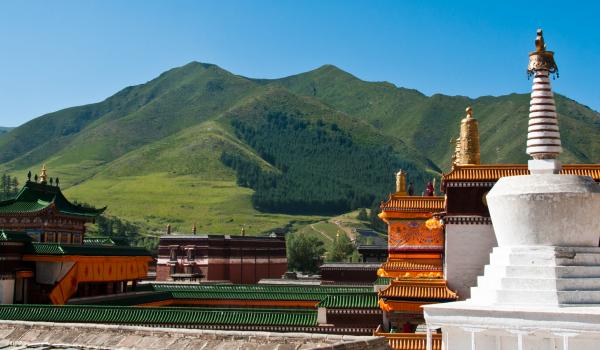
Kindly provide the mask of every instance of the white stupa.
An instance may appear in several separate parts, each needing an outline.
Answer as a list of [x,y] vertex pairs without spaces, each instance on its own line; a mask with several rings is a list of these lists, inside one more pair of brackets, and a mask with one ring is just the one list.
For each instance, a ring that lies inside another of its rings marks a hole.
[[466,301],[425,306],[424,312],[429,332],[442,328],[444,350],[483,349],[532,349],[600,349],[600,186],[589,177],[559,174],[561,165],[556,158],[562,152],[556,111],[548,74],[558,74],[552,51],[546,51],[542,31],[538,30],[536,41],[536,51],[531,53],[528,72],[534,76],[530,107],[527,152],[534,158],[528,162],[531,175],[501,178],[488,194],[487,201],[498,244],[490,256],[490,264],[485,266],[484,275],[478,278],[477,287],[472,288],[471,298]]

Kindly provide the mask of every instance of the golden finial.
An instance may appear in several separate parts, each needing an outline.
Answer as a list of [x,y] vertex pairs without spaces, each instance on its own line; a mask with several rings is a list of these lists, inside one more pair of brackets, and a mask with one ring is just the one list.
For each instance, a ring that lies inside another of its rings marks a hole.
[[542,29],[538,29],[537,32],[536,41],[535,39],[536,52],[541,52],[546,50],[546,45],[544,41]]
[[195,222],[193,225],[192,231],[193,229],[193,235],[196,235],[197,231],[197,227]]
[[41,173],[39,177],[39,183],[43,184],[47,183],[47,179],[48,179],[46,166],[44,163],[41,170]]
[[465,117],[469,118],[472,118],[472,107],[470,106],[469,105],[466,109],[467,116]]
[[466,109],[467,116],[461,121],[460,132],[460,136],[458,140],[459,147],[457,147],[458,155],[456,160],[457,164],[463,165],[466,164],[480,164],[480,144],[478,128],[478,121],[472,116],[473,112],[472,107],[468,106]]
[[407,195],[406,188],[406,173],[401,170],[399,170],[396,174],[396,194],[401,195]]
[[170,235],[171,233],[171,225],[169,224],[168,223],[166,228],[167,232],[167,235]]
[[527,70],[529,76],[534,75],[536,71],[544,70],[551,74],[555,74],[558,78],[558,68],[553,55],[555,54],[551,51],[547,51],[545,42],[542,30],[538,28],[536,37],[535,42],[536,51],[529,53],[529,62]]
[[245,236],[245,228],[243,225],[241,228],[241,236]]

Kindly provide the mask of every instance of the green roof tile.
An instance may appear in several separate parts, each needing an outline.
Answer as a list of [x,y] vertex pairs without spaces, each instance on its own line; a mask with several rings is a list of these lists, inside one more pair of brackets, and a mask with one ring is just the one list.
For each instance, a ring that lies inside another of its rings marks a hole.
[[130,324],[150,325],[155,324],[190,325],[229,325],[262,326],[270,325],[277,326],[317,326],[317,315],[316,310],[299,309],[269,309],[247,308],[229,308],[225,309],[211,308],[140,307],[122,306],[72,305],[61,306],[47,305],[0,305],[0,319],[5,320],[39,321],[48,322],[97,323]]
[[71,255],[94,256],[151,256],[151,253],[144,248],[138,247],[116,246],[73,245],[54,243],[46,243],[32,242],[28,248],[28,253],[42,255]]
[[390,285],[393,278],[389,277],[379,277],[375,280],[374,285]]
[[0,241],[27,242],[31,242],[32,238],[27,234],[23,232],[9,231],[0,230]]
[[369,286],[361,287],[333,286],[309,285],[311,286],[301,285],[270,285],[266,284],[244,285],[220,284],[186,284],[152,283],[153,290],[161,291],[182,292],[240,292],[247,293],[251,292],[278,293],[300,293],[304,294],[309,293],[325,294],[348,293],[366,293],[373,292],[373,287]]
[[367,294],[352,294],[330,295],[325,299],[318,305],[320,307],[342,309],[350,309],[359,308],[363,309],[368,308],[379,308],[378,303],[378,298],[376,293],[372,292]]
[[53,204],[58,211],[65,215],[81,217],[93,219],[102,213],[107,208],[98,209],[88,208],[74,204],[67,200],[62,193],[59,187],[28,181],[20,191],[14,198],[0,202],[0,214],[27,213],[34,213],[47,208]]

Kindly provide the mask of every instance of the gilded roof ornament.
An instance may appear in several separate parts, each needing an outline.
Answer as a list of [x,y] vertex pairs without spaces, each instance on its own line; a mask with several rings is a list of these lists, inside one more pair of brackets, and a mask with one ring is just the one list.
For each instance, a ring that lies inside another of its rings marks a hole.
[[480,164],[480,144],[478,127],[478,123],[477,119],[473,118],[473,110],[471,106],[466,108],[466,116],[461,120],[460,129],[460,135],[455,142],[455,148],[452,160],[453,169],[456,165],[475,164]]
[[47,183],[48,178],[47,171],[45,163],[42,167],[40,176],[39,177],[39,183],[43,184]]
[[406,182],[406,173],[401,170],[399,170],[396,174],[396,194],[401,195],[407,195]]
[[558,69],[554,59],[554,52],[550,51],[546,51],[546,45],[543,37],[543,33],[541,29],[538,29],[536,39],[535,41],[536,51],[529,53],[529,64],[527,70],[529,76],[531,76],[538,70],[547,70],[551,74],[555,74],[557,78],[559,76]]

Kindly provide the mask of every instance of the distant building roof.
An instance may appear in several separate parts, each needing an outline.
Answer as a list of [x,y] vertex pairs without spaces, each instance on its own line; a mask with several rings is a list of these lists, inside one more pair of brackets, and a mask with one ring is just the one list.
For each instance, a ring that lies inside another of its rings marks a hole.
[[54,255],[87,256],[151,256],[151,253],[144,248],[139,247],[119,246],[82,245],[76,245],[53,243],[46,243],[32,242],[27,249],[27,253],[38,255]]
[[382,203],[381,206],[382,211],[398,211],[433,212],[444,211],[444,197],[440,196],[399,196],[391,195],[387,201]]
[[14,214],[25,215],[37,215],[52,208],[63,215],[89,219],[93,219],[102,213],[106,208],[97,209],[89,208],[74,204],[67,200],[62,193],[59,187],[46,184],[27,181],[16,197],[11,199],[0,202],[0,215]]
[[195,234],[197,235],[189,234],[172,234],[168,235],[164,235],[160,236],[160,240],[182,240],[205,239],[209,239],[242,240],[280,240],[285,239],[281,236],[270,236],[247,236],[225,235],[203,234]]
[[371,270],[375,271],[382,265],[379,263],[368,263],[358,262],[356,263],[328,263],[322,264],[319,268],[322,270],[360,270],[362,271],[367,270]]

